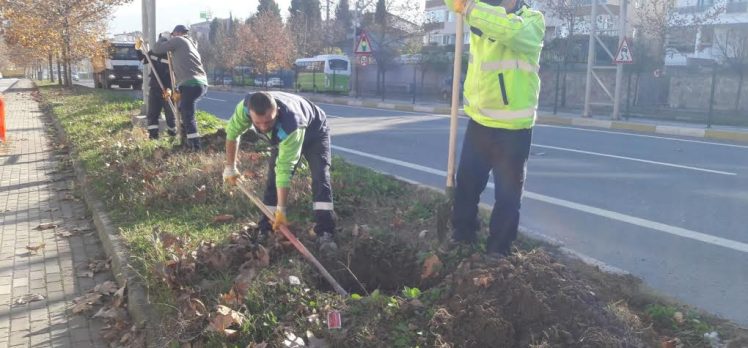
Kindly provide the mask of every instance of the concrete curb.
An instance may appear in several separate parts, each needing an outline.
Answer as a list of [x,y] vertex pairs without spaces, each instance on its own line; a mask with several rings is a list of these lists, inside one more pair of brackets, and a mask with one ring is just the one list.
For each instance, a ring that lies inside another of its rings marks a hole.
[[146,342],[152,344],[159,342],[156,338],[158,330],[152,323],[160,323],[159,316],[153,309],[148,299],[146,288],[142,284],[134,271],[129,264],[129,253],[115,226],[106,212],[104,204],[98,199],[89,186],[89,180],[82,165],[78,159],[78,151],[69,140],[59,119],[52,112],[45,112],[53,122],[58,140],[69,146],[71,159],[77,182],[80,186],[84,200],[93,218],[97,233],[108,257],[110,257],[112,270],[119,286],[127,285],[127,308],[135,325],[140,329],[145,329]]

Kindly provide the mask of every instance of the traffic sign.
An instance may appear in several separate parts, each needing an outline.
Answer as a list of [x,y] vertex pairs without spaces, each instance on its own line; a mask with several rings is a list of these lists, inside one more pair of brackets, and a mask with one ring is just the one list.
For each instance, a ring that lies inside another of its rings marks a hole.
[[358,44],[357,42],[355,53],[358,54],[370,54],[372,53],[370,41],[369,41],[368,37],[365,32],[362,32],[359,39]]
[[615,64],[633,64],[633,55],[630,49],[630,46],[628,42],[628,38],[624,38],[617,52],[616,57],[614,61]]
[[364,67],[368,65],[369,61],[369,57],[370,56],[361,54],[362,55],[358,55],[358,61],[359,65],[364,66]]

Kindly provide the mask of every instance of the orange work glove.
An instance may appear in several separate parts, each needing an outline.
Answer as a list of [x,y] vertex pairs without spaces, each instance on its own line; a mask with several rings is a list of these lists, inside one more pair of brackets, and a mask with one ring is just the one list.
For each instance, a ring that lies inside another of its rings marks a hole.
[[276,211],[275,212],[275,217],[273,225],[273,230],[277,232],[278,232],[281,226],[286,226],[288,225],[288,221],[285,212],[285,207],[277,207]]

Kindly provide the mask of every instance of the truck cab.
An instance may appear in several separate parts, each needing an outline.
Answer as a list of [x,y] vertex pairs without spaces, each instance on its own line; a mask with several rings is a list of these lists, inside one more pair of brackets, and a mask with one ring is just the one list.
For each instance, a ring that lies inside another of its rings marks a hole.
[[94,56],[92,60],[94,84],[96,88],[112,88],[113,84],[121,88],[132,88],[137,90],[142,89],[143,80],[142,69],[142,64],[138,58],[135,47],[134,42],[118,41],[103,41],[103,48],[100,53]]

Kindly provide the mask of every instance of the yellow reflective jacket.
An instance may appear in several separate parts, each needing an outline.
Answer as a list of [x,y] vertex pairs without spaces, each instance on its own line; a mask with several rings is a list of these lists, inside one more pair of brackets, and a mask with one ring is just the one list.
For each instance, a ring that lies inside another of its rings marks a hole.
[[539,62],[545,31],[545,24],[543,14],[524,6],[514,13],[507,13],[505,7],[493,6],[477,1],[468,0],[465,7],[465,19],[471,30],[469,63],[464,90],[465,113],[478,123],[487,127],[509,129],[527,129],[534,125],[540,89]]

